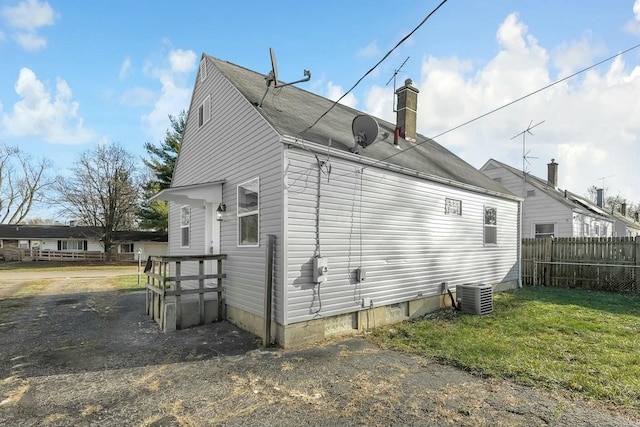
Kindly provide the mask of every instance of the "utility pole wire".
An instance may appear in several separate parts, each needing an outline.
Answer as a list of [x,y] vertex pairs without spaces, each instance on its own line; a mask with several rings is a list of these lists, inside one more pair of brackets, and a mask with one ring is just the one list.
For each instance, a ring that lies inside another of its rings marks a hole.
[[[555,85],[565,81],[596,67],[615,58],[640,47],[640,43],[633,46],[607,58],[589,66],[561,79],[555,81],[541,88],[501,106],[456,126],[429,139],[433,140],[460,128],[492,114],[549,88]],[[369,167],[387,160],[395,156],[427,142],[429,140],[415,144],[404,150],[399,151],[387,157],[377,161],[372,165],[364,167]]]
[[443,5],[448,1],[444,0],[433,10],[409,33],[403,38],[390,50],[370,69],[344,94],[336,101],[332,104],[330,108],[325,112],[314,122],[299,134],[303,135],[310,130],[323,118],[346,96],[352,91],[361,83],[363,79],[376,69],[383,61],[387,59],[389,55],[410,37]]

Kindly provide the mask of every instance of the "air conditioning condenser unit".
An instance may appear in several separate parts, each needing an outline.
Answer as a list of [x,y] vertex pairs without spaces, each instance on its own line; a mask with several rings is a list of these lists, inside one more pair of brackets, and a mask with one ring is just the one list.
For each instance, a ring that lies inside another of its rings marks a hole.
[[491,313],[493,309],[493,295],[492,286],[488,284],[464,284],[456,286],[456,291],[458,303],[461,307],[461,311],[472,314],[486,315]]

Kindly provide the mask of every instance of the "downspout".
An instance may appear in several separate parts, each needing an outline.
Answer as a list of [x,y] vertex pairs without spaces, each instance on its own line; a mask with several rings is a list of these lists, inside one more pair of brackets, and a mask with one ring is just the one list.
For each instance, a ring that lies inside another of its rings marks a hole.
[[519,290],[523,287],[522,280],[522,238],[523,218],[523,211],[522,206],[523,202],[522,200],[518,202],[518,213],[519,219],[521,226],[517,227],[519,235],[518,238],[518,247],[517,251],[518,255],[517,264],[518,278],[518,282],[517,286]]

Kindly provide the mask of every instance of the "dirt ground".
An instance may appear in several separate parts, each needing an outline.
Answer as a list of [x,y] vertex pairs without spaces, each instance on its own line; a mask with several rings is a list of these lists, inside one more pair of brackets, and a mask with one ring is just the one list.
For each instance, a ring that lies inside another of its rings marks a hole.
[[[13,426],[381,426],[640,426],[638,413],[628,414],[565,394],[535,389],[501,379],[487,379],[425,358],[379,348],[362,337],[348,337],[297,350],[260,350],[254,337],[224,322],[164,334],[144,315],[144,292],[124,293],[111,289],[101,277],[53,277],[38,296],[15,310],[0,323],[0,426]],[[26,280],[26,276],[7,278],[0,271],[0,299],[10,300]]]

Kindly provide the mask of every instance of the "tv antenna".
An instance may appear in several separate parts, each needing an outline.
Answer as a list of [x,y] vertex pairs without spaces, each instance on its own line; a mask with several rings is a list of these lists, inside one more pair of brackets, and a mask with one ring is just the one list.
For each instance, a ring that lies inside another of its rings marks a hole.
[[531,131],[534,128],[545,122],[544,120],[534,125],[531,125],[532,121],[531,120],[528,128],[511,138],[512,140],[522,135],[522,139],[523,149],[522,148],[523,155],[522,153],[523,164],[522,169],[525,180],[527,173],[526,168],[526,164],[530,164],[529,159],[533,159],[538,157],[529,156],[530,150],[526,152],[525,143],[525,137],[527,133],[533,135]]
[[278,88],[296,84],[299,83],[309,81],[311,77],[311,72],[306,69],[303,72],[304,78],[293,82],[288,83],[284,83],[279,80],[278,75],[277,63],[274,50],[271,48],[269,48],[270,57],[271,61],[271,70],[265,77],[267,88],[259,104],[260,108],[269,90],[269,87],[273,84],[273,88]]
[[395,93],[396,91],[396,81],[397,75],[409,59],[409,55],[400,66],[398,69],[395,69],[393,75],[386,84],[387,87],[392,80],[393,80],[394,84],[393,101],[393,112],[397,112],[395,103],[396,101]]
[[602,194],[603,204],[604,202],[604,193],[605,189],[604,182],[606,178],[614,177],[616,175],[608,175],[610,176],[606,176],[598,178],[600,180],[602,180]]

